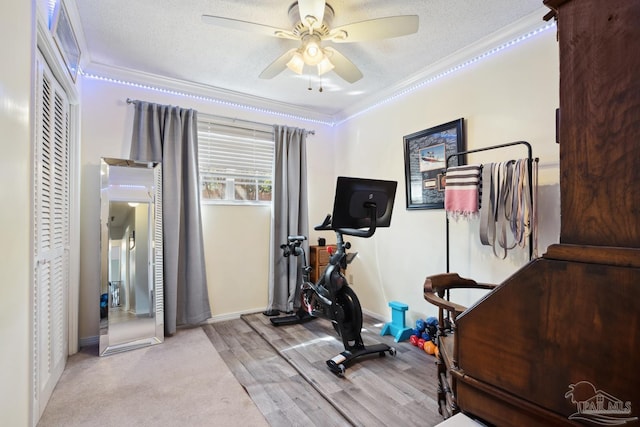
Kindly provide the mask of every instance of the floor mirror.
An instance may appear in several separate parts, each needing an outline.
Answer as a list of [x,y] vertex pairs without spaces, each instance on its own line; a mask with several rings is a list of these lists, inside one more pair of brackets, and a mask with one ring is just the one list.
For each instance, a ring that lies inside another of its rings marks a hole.
[[161,165],[157,163],[143,163],[125,159],[101,158],[101,268],[100,291],[100,329],[99,352],[101,356],[161,343],[164,341],[163,277],[162,244],[162,206]]

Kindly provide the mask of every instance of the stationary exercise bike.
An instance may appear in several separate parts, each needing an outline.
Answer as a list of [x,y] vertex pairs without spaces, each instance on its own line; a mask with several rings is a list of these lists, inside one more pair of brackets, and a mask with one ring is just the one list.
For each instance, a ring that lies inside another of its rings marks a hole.
[[385,344],[376,344],[365,347],[361,336],[362,322],[362,310],[359,300],[342,272],[356,255],[346,253],[351,244],[344,241],[344,235],[367,238],[373,235],[377,227],[389,227],[397,182],[339,177],[337,184],[333,215],[327,215],[323,223],[313,228],[318,231],[334,231],[336,235],[336,250],[331,255],[327,265],[316,283],[312,283],[309,278],[312,268],[308,265],[302,243],[306,240],[306,236],[288,236],[287,243],[282,245],[283,256],[303,256],[302,281],[300,288],[300,307],[294,315],[270,319],[273,325],[278,326],[304,322],[316,318],[329,319],[342,340],[345,350],[326,362],[330,370],[339,376],[343,376],[347,367],[363,356],[378,353],[381,357],[386,354],[395,355],[396,349]]

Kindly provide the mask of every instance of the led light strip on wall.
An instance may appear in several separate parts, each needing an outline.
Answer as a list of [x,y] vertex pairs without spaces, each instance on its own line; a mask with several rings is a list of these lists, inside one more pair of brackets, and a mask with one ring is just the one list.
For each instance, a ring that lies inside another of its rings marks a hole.
[[334,126],[335,122],[328,122],[316,119],[284,113],[276,111],[233,102],[211,97],[203,96],[180,91],[127,81],[83,72],[84,77],[90,79],[98,80],[121,85],[139,88],[147,90],[206,102],[241,109],[246,111],[250,111],[309,122],[332,126]]
[[506,49],[517,45],[556,26],[555,22],[549,22],[542,26],[507,42],[501,44],[483,53],[408,87],[353,114],[339,121],[326,121],[303,116],[290,114],[253,106],[200,95],[149,85],[87,73],[81,72],[85,78],[134,87],[157,92],[235,108],[255,112],[333,127],[338,126],[358,116],[431,84],[445,77],[492,56]]
[[375,103],[368,107],[346,118],[335,124],[336,126],[378,107],[415,91],[439,80],[442,78],[475,64],[506,49],[519,44],[524,41],[529,39],[551,28],[556,28],[555,22],[550,22],[537,29],[531,31],[514,39],[504,43],[470,59],[452,67],[431,77],[405,89],[400,91],[395,94]]

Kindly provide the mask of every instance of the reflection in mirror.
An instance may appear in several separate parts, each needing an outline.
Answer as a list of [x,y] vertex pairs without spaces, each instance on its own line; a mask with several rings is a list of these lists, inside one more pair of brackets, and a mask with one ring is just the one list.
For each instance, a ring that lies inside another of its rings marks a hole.
[[105,355],[164,342],[164,325],[162,265],[162,217],[161,194],[161,166],[156,163],[141,163],[128,160],[103,158],[101,166],[101,255],[100,316],[100,354]]

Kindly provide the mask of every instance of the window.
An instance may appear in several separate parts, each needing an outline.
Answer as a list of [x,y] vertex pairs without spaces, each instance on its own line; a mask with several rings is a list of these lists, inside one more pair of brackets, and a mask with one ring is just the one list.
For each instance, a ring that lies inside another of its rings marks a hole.
[[242,121],[226,120],[199,113],[198,121],[199,163],[201,200],[206,203],[270,204],[272,199],[273,162],[274,156],[274,134],[271,126]]

